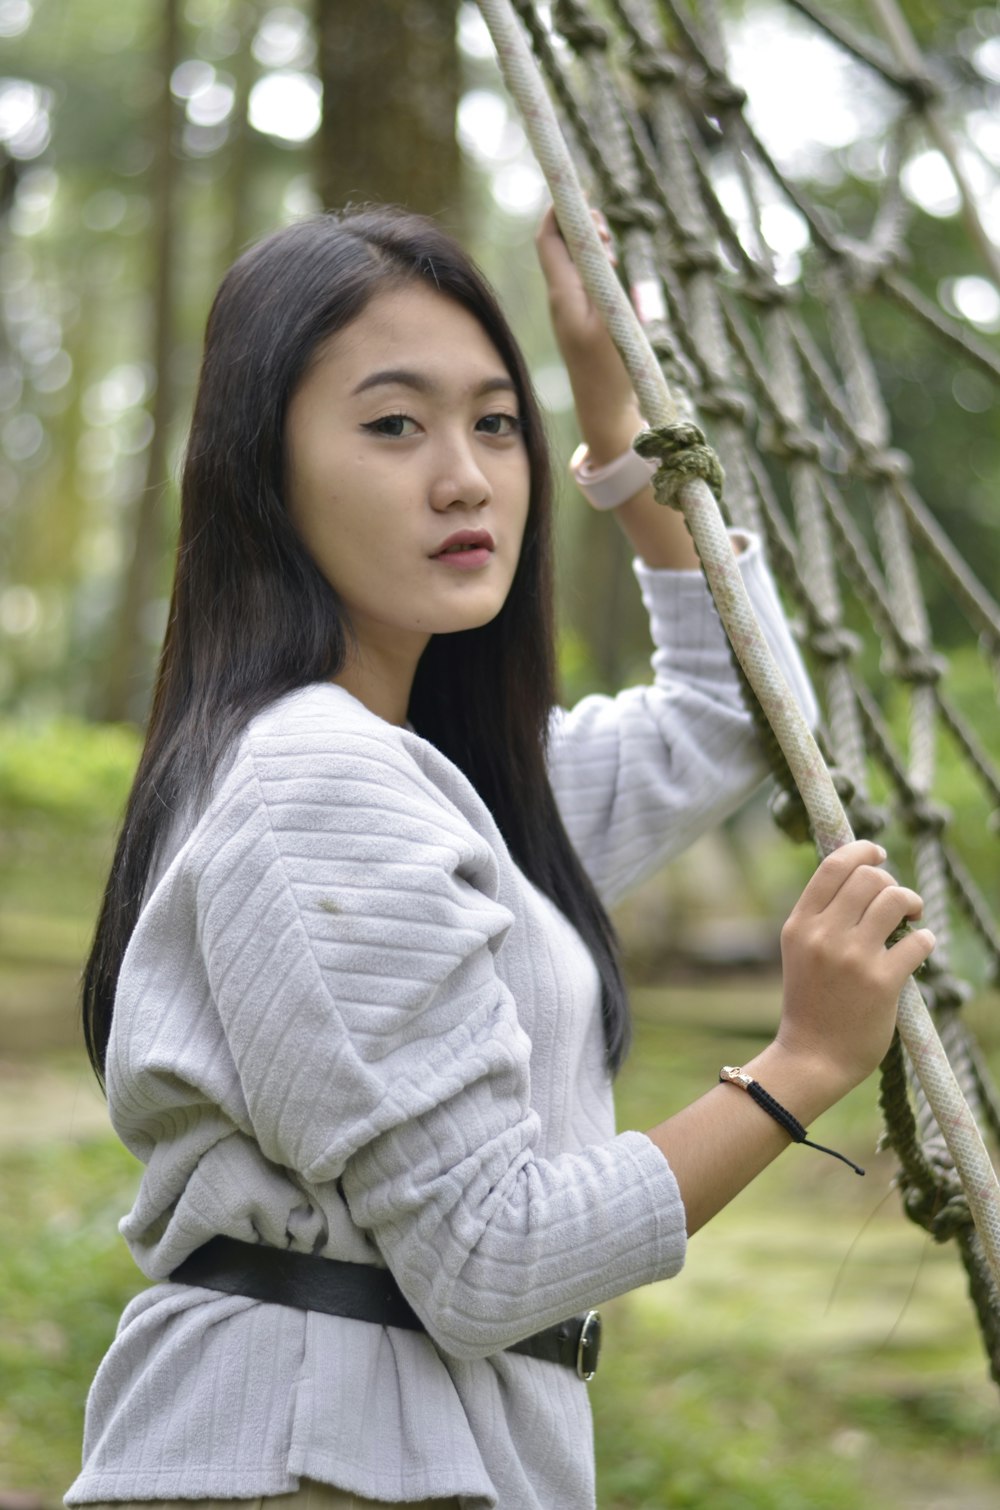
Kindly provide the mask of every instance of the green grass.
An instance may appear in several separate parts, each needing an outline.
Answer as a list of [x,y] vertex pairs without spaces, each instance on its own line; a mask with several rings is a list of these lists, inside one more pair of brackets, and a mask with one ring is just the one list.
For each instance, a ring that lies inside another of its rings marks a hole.
[[[901,1216],[891,1182],[893,1158],[872,1153],[879,1129],[873,1085],[868,1084],[823,1119],[815,1133],[869,1167],[865,1181],[811,1149],[793,1148],[692,1242],[686,1269],[675,1280],[643,1289],[606,1307],[606,1353],[591,1392],[596,1416],[600,1510],[877,1510],[983,1510],[1000,1502],[1000,1399],[990,1382],[955,1251],[935,1246]],[[84,1395],[126,1302],[143,1284],[115,1230],[134,1193],[139,1167],[109,1134],[94,1134],[93,1097],[78,1055],[0,1065],[13,1107],[20,1079],[25,1132],[29,1102],[46,1096],[53,1105],[21,1142],[14,1122],[0,1125],[0,1487],[35,1493],[53,1508],[78,1469]],[[747,1056],[769,1029],[777,988],[769,982],[736,982],[712,988],[636,992],[637,1044],[619,1084],[619,1125],[647,1127],[713,1082],[719,1063]],[[996,1029],[985,1015],[988,1044],[995,1061]]]
[[44,1142],[32,1147],[9,1149],[0,1156],[0,1172],[4,1197],[0,1219],[0,1486],[36,1492],[54,1506],[79,1468],[84,1395],[99,1361],[110,1340],[125,1301],[145,1285],[115,1227],[134,1196],[139,1166],[111,1135],[79,1141]]

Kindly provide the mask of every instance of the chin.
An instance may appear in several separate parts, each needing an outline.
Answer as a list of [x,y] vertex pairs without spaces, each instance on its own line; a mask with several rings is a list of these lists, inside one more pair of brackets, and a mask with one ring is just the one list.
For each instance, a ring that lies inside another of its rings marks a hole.
[[446,634],[483,627],[497,617],[506,601],[506,594],[500,596],[495,593],[485,594],[476,601],[471,600],[444,606],[435,614],[428,615],[424,626],[430,634]]
[[479,611],[471,611],[461,614],[443,615],[440,627],[435,628],[431,633],[438,634],[455,633],[484,627],[495,619],[503,606],[503,602],[491,604]]

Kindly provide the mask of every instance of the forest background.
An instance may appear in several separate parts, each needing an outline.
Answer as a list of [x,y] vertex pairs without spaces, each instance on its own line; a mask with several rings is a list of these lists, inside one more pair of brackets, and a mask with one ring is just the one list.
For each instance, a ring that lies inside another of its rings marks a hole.
[[[393,200],[437,216],[463,239],[497,287],[528,356],[560,459],[576,444],[567,380],[551,342],[531,239],[546,198],[474,6],[452,0],[130,0],[0,0],[0,1239],[0,1501],[52,1504],[75,1469],[84,1391],[125,1297],[142,1284],[113,1230],[137,1178],[134,1164],[114,1143],[81,1059],[75,984],[139,741],[168,603],[179,469],[207,309],[221,274],[243,246],[287,219],[352,200]],[[786,1159],[699,1255],[699,1277],[679,1297],[619,1303],[617,1355],[596,1393],[604,1506],[768,1506],[992,1504],[1000,1451],[995,1406],[954,1259],[908,1227],[892,1199],[882,1206]],[[622,909],[639,1026],[638,1050],[621,1090],[622,1125],[646,1125],[766,1033],[774,1012],[777,927],[813,862],[774,833],[762,798]],[[868,204],[884,164],[889,114],[872,79],[848,74],[790,4],[729,4],[734,71],[750,92],[749,112],[781,161],[847,224]],[[944,364],[933,341],[882,305],[871,316],[896,444],[912,455],[925,497],[957,546],[995,587],[999,462],[996,389],[975,365]],[[566,698],[648,679],[647,635],[622,538],[563,484],[558,516],[561,661]],[[925,53],[941,60],[949,114],[996,240],[1000,240],[1000,14],[995,7],[908,0],[904,10]],[[930,300],[989,343],[1000,333],[1000,293],[964,227],[947,165],[928,140],[914,142],[903,182],[911,210],[909,275]],[[925,584],[956,691],[1000,749],[996,701],[949,594],[931,575]],[[997,842],[945,752],[942,786],[986,894],[1000,897]],[[765,231],[789,287],[808,275],[807,237],[793,215],[776,206]],[[879,1129],[870,1091],[838,1111],[837,1133],[868,1152]],[[721,1328],[753,1357],[760,1389],[734,1393]],[[836,1272],[856,1237],[855,1291],[845,1300]],[[990,1054],[999,1042],[986,995],[974,1009]],[[750,1273],[757,1305],[743,1303],[734,1276]],[[892,1159],[875,1162],[878,1197],[891,1181]],[[868,25],[862,0],[837,9]],[[860,624],[871,661],[880,654],[869,625]]]

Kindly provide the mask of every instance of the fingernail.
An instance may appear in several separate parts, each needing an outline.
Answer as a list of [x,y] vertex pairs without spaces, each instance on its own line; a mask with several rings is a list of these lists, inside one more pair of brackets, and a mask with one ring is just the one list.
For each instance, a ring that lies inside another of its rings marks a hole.
[[876,845],[875,847],[881,861],[884,861],[887,857],[887,852],[885,848],[880,845]]

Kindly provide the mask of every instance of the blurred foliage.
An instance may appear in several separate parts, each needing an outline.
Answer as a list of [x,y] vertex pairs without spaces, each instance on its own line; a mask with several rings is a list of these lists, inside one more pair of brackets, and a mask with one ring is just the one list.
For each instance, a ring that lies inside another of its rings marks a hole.
[[41,1492],[46,1504],[56,1505],[78,1470],[84,1401],[96,1368],[113,1335],[123,1306],[144,1284],[116,1230],[118,1220],[131,1203],[137,1183],[139,1165],[111,1136],[79,1144],[53,1143],[0,1158],[6,1200],[0,1214],[3,1324],[0,1328],[0,1377],[4,1382],[0,1407],[0,1486]]
[[[5,73],[36,91],[35,127],[48,135],[43,148],[10,140],[8,168],[16,186],[0,229],[0,269],[4,317],[0,335],[0,402],[7,416],[0,430],[0,518],[8,585],[0,605],[9,653],[0,667],[0,700],[11,706],[91,712],[99,705],[103,667],[131,545],[136,490],[143,485],[157,375],[151,363],[154,284],[152,215],[160,4],[114,5],[108,0],[36,0],[18,10],[31,16],[30,24],[5,39]],[[217,0],[189,0],[184,8],[185,74],[176,71],[173,150],[182,160],[178,316],[171,347],[182,399],[170,427],[173,472],[182,439],[204,319],[213,288],[234,251],[231,228],[238,222],[247,238],[314,204],[308,184],[308,158],[273,134],[249,132],[250,172],[234,171],[246,132],[231,110],[247,56],[256,75],[308,75],[311,45],[304,13],[293,6],[270,7],[271,32],[262,6]],[[145,611],[142,632],[150,665],[162,631],[171,552],[164,540],[157,593]],[[19,7],[3,0],[0,25]],[[137,714],[145,708],[145,685],[137,688]]]
[[118,823],[138,757],[139,737],[132,727],[89,724],[65,717],[48,725],[34,725],[9,719],[0,720],[0,827],[7,833],[22,825],[41,823],[60,835],[105,833]]
[[[28,919],[75,919],[88,933],[92,926],[113,850],[113,844],[139,753],[140,739],[134,728],[91,724],[67,718],[39,725],[7,718],[0,719],[0,919],[0,963],[11,955],[53,959],[66,951],[50,930]],[[68,942],[78,963],[82,952],[76,934]]]
[[[0,0],[4,111],[0,113],[0,589],[0,707],[93,715],[99,708],[117,606],[130,557],[137,494],[144,486],[158,376],[152,362],[156,102],[163,1]],[[141,722],[164,619],[176,503],[174,483],[197,366],[204,315],[221,272],[242,245],[290,217],[318,207],[314,181],[317,45],[307,0],[186,0],[181,9],[181,62],[173,77],[172,150],[179,164],[177,310],[170,365],[178,400],[169,424],[170,475],[158,580],[139,627],[147,670],[133,688],[132,715]],[[952,358],[887,301],[874,299],[865,312],[893,416],[896,443],[913,454],[922,490],[955,542],[975,561],[989,559],[998,484],[996,394],[983,374]],[[557,450],[566,456],[576,441],[529,240],[542,195],[520,128],[499,96],[496,69],[472,5],[458,9],[463,95],[458,117],[470,244],[499,288],[551,409]],[[561,603],[572,633],[573,688],[615,686],[644,656],[645,622],[628,580],[627,554],[574,496],[560,513]],[[904,9],[934,64],[949,122],[960,138],[969,120],[995,112],[998,82],[976,65],[977,50],[1000,37],[1000,17],[994,7],[906,0]],[[884,142],[864,138],[811,159],[808,183],[846,234],[865,232],[885,163]],[[909,206],[910,275],[939,306],[948,307],[955,278],[981,271],[959,216]],[[945,641],[965,635],[945,589],[928,583]],[[748,3],[729,6],[732,20],[749,26],[776,7]],[[869,6],[855,0],[837,11],[871,32]],[[873,73],[858,68],[858,91],[886,92]],[[780,7],[787,26],[808,26],[790,5]]]

